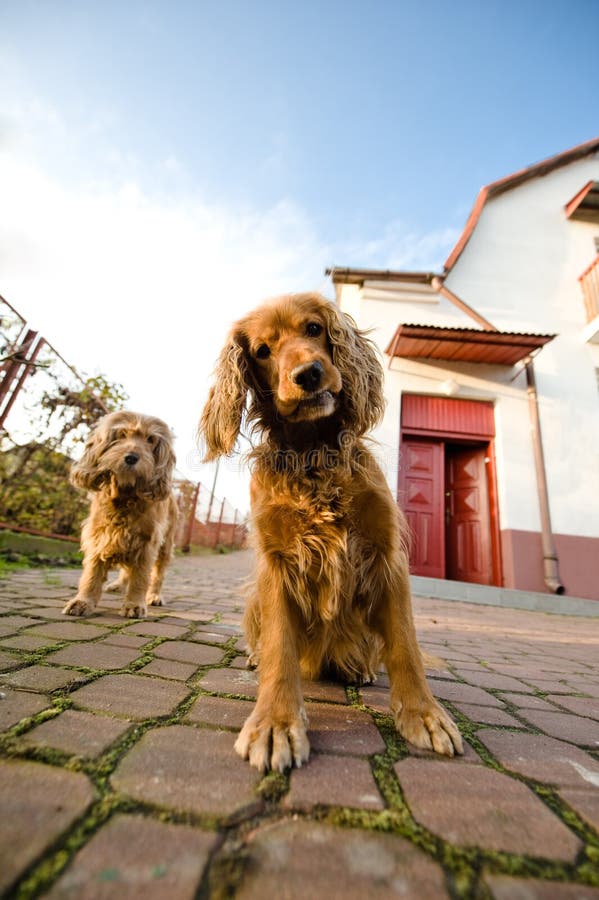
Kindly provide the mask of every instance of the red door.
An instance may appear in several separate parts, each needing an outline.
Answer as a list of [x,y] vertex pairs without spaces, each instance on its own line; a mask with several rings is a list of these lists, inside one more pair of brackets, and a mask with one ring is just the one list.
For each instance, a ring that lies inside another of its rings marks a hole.
[[401,471],[401,505],[410,527],[412,538],[410,558],[412,572],[418,575],[440,578],[445,578],[444,475],[443,444],[439,442],[405,438],[402,444]]
[[486,466],[486,448],[451,444],[447,443],[445,447],[446,545],[446,578],[483,584],[493,584],[493,575],[489,507]]

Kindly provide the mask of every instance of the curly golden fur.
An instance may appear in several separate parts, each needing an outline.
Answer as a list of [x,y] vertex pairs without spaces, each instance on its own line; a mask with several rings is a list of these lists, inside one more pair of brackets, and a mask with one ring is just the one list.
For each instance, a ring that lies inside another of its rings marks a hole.
[[161,605],[160,593],[166,569],[172,557],[178,508],[172,493],[172,474],[175,462],[171,431],[161,419],[121,410],[107,415],[100,421],[88,440],[82,459],[71,468],[71,480],[73,484],[92,493],[90,513],[82,528],[83,572],[76,597],[67,603],[62,612],[71,615],[85,615],[93,612],[100,599],[104,582],[110,568],[120,566],[120,576],[107,590],[125,591],[121,612],[126,617],[144,617],[148,605]]
[[372,681],[383,660],[390,678],[392,710],[398,730],[413,744],[448,755],[462,752],[461,738],[453,722],[433,697],[428,686],[413,624],[405,537],[406,525],[364,436],[379,421],[384,407],[382,368],[372,343],[350,318],[318,294],[288,295],[267,303],[237,322],[220,356],[200,426],[208,460],[232,453],[245,415],[260,442],[251,452],[252,463],[251,500],[257,547],[257,571],[249,594],[244,623],[252,663],[259,665],[258,699],[235,744],[237,752],[257,768],[281,770],[304,762],[310,755],[300,677],[314,678],[326,672],[357,683]]

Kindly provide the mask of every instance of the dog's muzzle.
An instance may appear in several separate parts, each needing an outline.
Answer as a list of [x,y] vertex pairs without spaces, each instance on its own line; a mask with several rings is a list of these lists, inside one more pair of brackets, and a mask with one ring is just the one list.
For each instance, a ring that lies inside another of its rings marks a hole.
[[324,375],[324,368],[321,362],[317,360],[306,364],[299,365],[292,370],[289,375],[291,381],[299,386],[306,392],[311,393],[317,390],[321,383]]

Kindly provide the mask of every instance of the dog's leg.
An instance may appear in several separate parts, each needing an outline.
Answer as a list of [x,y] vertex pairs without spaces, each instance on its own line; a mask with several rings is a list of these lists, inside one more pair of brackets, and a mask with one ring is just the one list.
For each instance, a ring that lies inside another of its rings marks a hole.
[[257,585],[261,603],[260,638],[259,685],[256,706],[244,725],[235,745],[237,753],[261,771],[270,769],[282,771],[294,764],[298,767],[309,758],[309,745],[306,731],[307,721],[302,698],[297,642],[298,612],[289,591],[285,589],[285,583],[293,583],[293,574],[288,571],[286,579],[278,567],[280,563],[262,559]]
[[83,572],[79,584],[77,595],[65,605],[62,611],[64,614],[76,616],[89,615],[94,611],[100,599],[104,582],[109,568],[108,564],[104,561],[92,556],[84,559]]
[[157,606],[164,605],[161,596],[161,591],[166,571],[173,557],[174,537],[176,521],[173,515],[172,517],[164,540],[159,550],[151,572],[150,583],[146,597],[146,601],[148,606],[152,605]]
[[123,616],[131,618],[144,618],[147,612],[146,599],[150,578],[152,558],[147,547],[135,563],[127,566],[128,572],[128,581],[127,592],[123,600],[120,612]]
[[380,599],[372,624],[384,640],[383,654],[390,681],[391,695],[391,708],[398,731],[412,744],[450,757],[463,752],[461,737],[453,721],[434,698],[427,683],[421,655],[416,637],[411,607],[411,599],[407,563],[405,559],[405,565],[386,566],[386,578],[382,571],[379,583],[382,587]]
[[170,548],[166,549],[163,545],[152,568],[149,587],[146,597],[146,601],[148,606],[152,605],[157,606],[163,605],[161,594],[162,587],[166,570],[171,560],[172,556]]
[[243,630],[247,643],[247,667],[253,669],[258,667],[260,655],[260,606],[259,599],[254,586],[247,599],[243,622]]

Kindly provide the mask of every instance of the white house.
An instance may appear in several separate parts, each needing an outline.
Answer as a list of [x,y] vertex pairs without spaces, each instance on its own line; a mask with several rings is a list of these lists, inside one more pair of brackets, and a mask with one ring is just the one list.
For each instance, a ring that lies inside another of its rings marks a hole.
[[414,574],[599,599],[599,137],[486,186],[480,192],[466,225],[441,274],[340,268],[329,269],[340,306],[371,334],[385,355],[387,410],[377,436],[381,463],[413,530],[412,569]]

